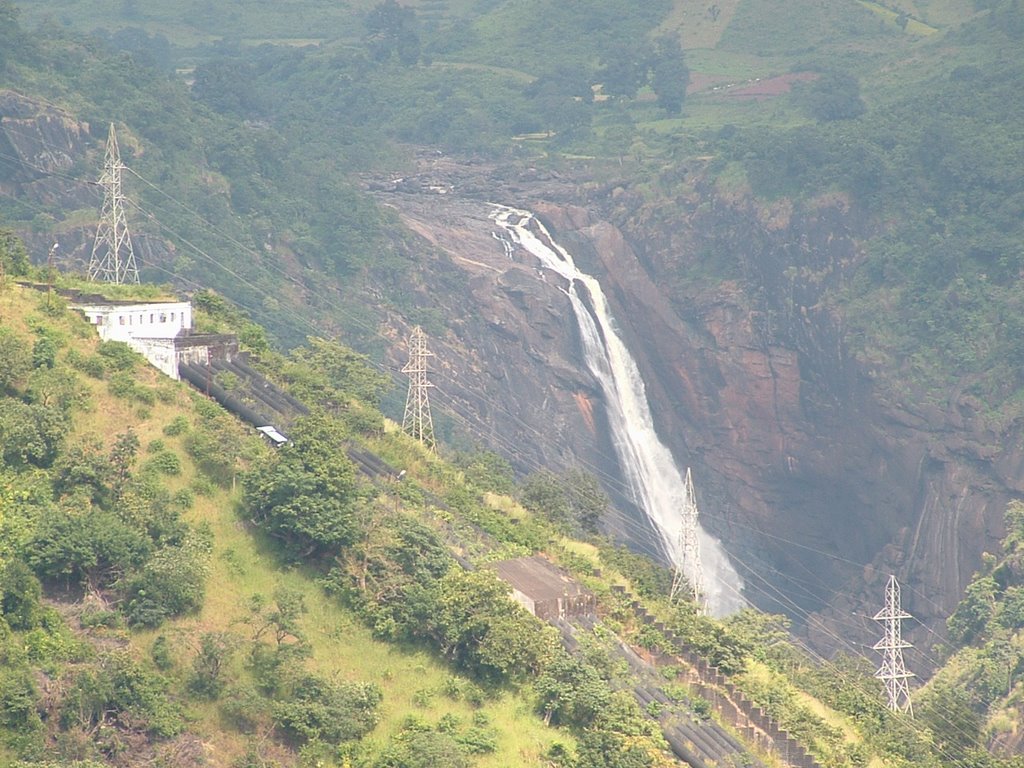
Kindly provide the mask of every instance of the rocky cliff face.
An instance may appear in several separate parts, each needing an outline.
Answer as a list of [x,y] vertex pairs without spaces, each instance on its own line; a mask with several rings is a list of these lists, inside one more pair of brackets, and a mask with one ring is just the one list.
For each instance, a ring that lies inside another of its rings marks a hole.
[[81,159],[91,141],[88,132],[88,126],[59,109],[28,98],[10,90],[0,90],[0,193],[28,201],[36,205],[56,205],[71,209],[78,208],[92,197],[86,185],[74,180],[70,174],[77,161]]
[[[680,461],[694,468],[705,523],[733,555],[753,600],[766,607],[805,617],[809,634],[824,646],[836,647],[846,638],[869,641],[878,632],[868,617],[878,608],[888,572],[903,581],[905,606],[926,626],[912,640],[930,644],[986,550],[995,548],[1007,498],[1024,493],[1024,450],[1020,420],[991,420],[984,404],[957,388],[939,406],[898,399],[875,387],[873,370],[849,354],[843,317],[826,299],[856,267],[867,225],[842,198],[824,198],[800,209],[783,202],[767,208],[701,185],[699,172],[685,182],[671,207],[648,201],[625,186],[582,184],[547,172],[454,162],[432,155],[416,177],[371,185],[419,237],[417,270],[400,281],[416,302],[445,320],[432,336],[442,431],[468,425],[477,442],[499,450],[525,470],[581,464],[597,472],[627,513],[608,521],[608,527],[647,546],[624,494],[608,432],[600,389],[582,362],[576,324],[559,281],[494,238],[489,200],[529,208],[542,217],[585,269],[600,277],[644,377],[660,433]],[[85,162],[95,166],[102,145],[80,121],[9,91],[0,93],[0,193],[33,204],[58,204],[66,210],[99,209],[99,197],[74,170]],[[64,265],[83,270],[91,242],[91,227],[58,224]],[[401,368],[409,322],[395,314],[388,319],[391,362]],[[25,233],[37,258],[44,258],[54,233],[43,227]],[[150,247],[167,256],[164,242],[136,235],[136,250],[144,264]]]
[[[90,125],[53,105],[0,88],[0,195],[24,205],[20,218],[28,218],[37,211],[32,229],[19,232],[35,262],[43,263],[53,242],[59,243],[54,262],[61,270],[82,273],[87,271],[103,196],[101,187],[81,179],[98,179],[102,170],[106,128],[97,137],[91,134]],[[136,256],[143,269],[150,264],[170,264],[174,261],[175,248],[161,238],[138,230],[132,226],[132,238]],[[64,212],[63,221],[57,221],[43,211],[47,208]],[[166,271],[150,274],[155,281],[166,281]]]
[[[603,419],[600,392],[581,361],[573,316],[556,280],[495,241],[484,198],[531,209],[546,221],[580,264],[601,279],[644,376],[660,433],[679,460],[694,468],[705,524],[726,543],[755,603],[802,617],[813,640],[831,649],[848,640],[866,641],[878,633],[869,618],[880,607],[887,574],[895,572],[904,584],[904,604],[923,624],[910,637],[930,645],[984,552],[997,544],[1006,499],[1022,491],[1020,428],[997,431],[986,424],[983,405],[955,391],[944,408],[891,401],[876,390],[870,370],[849,355],[842,315],[826,303],[826,290],[840,287],[857,263],[866,225],[843,198],[824,198],[798,210],[788,203],[765,209],[693,183],[681,219],[662,220],[660,211],[621,188],[576,188],[554,177],[509,175],[478,167],[471,172],[435,160],[427,173],[381,192],[408,225],[433,245],[422,288],[452,320],[452,331],[437,343],[440,395],[523,468],[583,462],[614,478],[616,470]],[[445,274],[443,290],[430,274]]]

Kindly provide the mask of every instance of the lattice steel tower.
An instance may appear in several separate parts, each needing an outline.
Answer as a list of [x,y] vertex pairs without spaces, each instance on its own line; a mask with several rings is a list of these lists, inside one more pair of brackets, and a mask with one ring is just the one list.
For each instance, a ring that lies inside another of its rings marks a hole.
[[901,609],[900,585],[891,574],[886,589],[885,608],[872,617],[884,625],[884,637],[872,647],[882,653],[882,665],[874,675],[885,683],[888,699],[888,708],[894,712],[904,712],[913,717],[912,701],[910,697],[909,678],[915,676],[906,670],[903,657],[903,649],[913,646],[901,639],[901,621],[912,616]]
[[433,385],[427,380],[428,368],[428,358],[434,355],[427,349],[425,334],[420,326],[415,326],[409,338],[409,361],[402,371],[409,375],[409,387],[403,420],[403,431],[421,442],[433,453],[435,446],[435,440],[429,403],[428,392]]
[[121,160],[114,126],[111,122],[107,141],[104,168],[99,183],[104,189],[104,199],[88,270],[89,280],[109,282],[116,284],[139,283],[139,276],[131,239],[126,221],[124,209],[125,198],[122,193],[121,177],[124,166]]
[[688,580],[690,588],[689,596],[703,610],[705,606],[703,573],[698,536],[699,524],[699,513],[690,468],[687,468],[684,487],[684,497],[681,512],[681,523],[673,575],[670,600],[674,601],[682,594],[684,585]]

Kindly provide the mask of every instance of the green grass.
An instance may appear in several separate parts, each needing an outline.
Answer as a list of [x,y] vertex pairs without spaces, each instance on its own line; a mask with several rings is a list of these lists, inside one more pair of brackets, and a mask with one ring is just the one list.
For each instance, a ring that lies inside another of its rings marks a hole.
[[159,0],[19,0],[23,18],[30,26],[49,16],[86,32],[97,28],[116,29],[127,26],[140,26],[151,32],[160,32],[179,45],[191,45],[220,37],[264,39],[344,37],[361,31],[361,13],[374,2],[338,3],[315,0],[284,2],[277,0],[246,0],[245,5],[227,0],[200,0],[196,2],[169,3]]
[[[500,749],[476,763],[482,767],[538,764],[541,755],[554,741],[571,742],[567,735],[546,727],[532,712],[529,698],[509,691],[475,709],[466,702],[449,700],[442,692],[447,679],[459,676],[424,650],[399,647],[376,640],[355,616],[314,585],[308,575],[298,570],[281,571],[271,554],[261,547],[235,514],[239,494],[224,492],[210,499],[198,499],[192,519],[208,523],[214,532],[215,543],[209,592],[201,615],[178,623],[177,627],[191,634],[211,630],[246,631],[239,621],[246,616],[245,602],[255,593],[270,597],[278,586],[286,586],[303,592],[308,610],[301,624],[314,650],[309,666],[330,678],[377,683],[384,695],[379,726],[365,739],[368,744],[379,747],[401,730],[403,723],[412,715],[434,724],[445,714],[451,714],[468,723],[477,710],[486,715],[497,734]],[[225,747],[231,747],[233,735],[212,731],[209,738],[226,740]]]
[[686,62],[692,72],[739,81],[753,78],[770,76],[788,71],[790,67],[789,57],[765,56],[752,53],[735,52],[713,49],[697,49],[686,52]]
[[877,20],[871,12],[854,2],[818,2],[814,0],[792,0],[783,4],[771,0],[742,0],[718,45],[719,49],[740,52],[753,52],[762,55],[806,55],[813,52],[821,52],[830,46],[859,38],[872,38],[879,34]]
[[[857,0],[860,4],[880,17],[888,23],[897,24],[898,15],[897,12],[890,9],[870,0]],[[914,18],[910,18],[904,30],[907,34],[921,36],[927,36],[936,33],[938,29]]]
[[[498,742],[495,753],[474,757],[474,764],[483,768],[541,765],[543,755],[555,741],[572,746],[572,735],[546,726],[533,712],[533,702],[527,691],[498,690],[479,707],[445,696],[446,682],[454,678],[464,685],[470,682],[427,650],[382,642],[374,638],[358,617],[324,592],[305,569],[283,568],[267,544],[238,516],[241,488],[219,488],[210,496],[196,495],[193,507],[186,515],[191,523],[208,525],[215,538],[205,602],[199,614],[164,623],[158,630],[130,632],[131,644],[143,658],[157,635],[170,637],[178,665],[170,675],[183,685],[198,636],[205,631],[229,631],[247,640],[248,601],[255,593],[270,598],[278,587],[286,586],[302,592],[308,609],[301,624],[313,650],[308,666],[331,679],[376,683],[383,692],[379,724],[363,742],[374,752],[382,748],[412,716],[432,725],[449,713],[468,726],[476,713],[487,718]],[[165,397],[144,408],[109,394],[106,381],[80,376],[79,381],[88,392],[92,407],[76,413],[69,442],[95,436],[108,444],[128,428],[134,429],[143,447],[158,439],[182,460],[182,474],[165,480],[171,492],[192,486],[198,473],[184,448],[185,435],[167,437],[162,429],[180,413],[195,421],[191,403],[195,394],[184,384],[171,381],[141,362],[135,374],[139,385],[161,391]],[[39,308],[45,304],[45,294],[15,286],[0,292],[0,314],[3,324],[27,335],[31,326],[41,322],[58,331],[70,347],[82,354],[94,353],[98,340],[89,326],[72,311],[57,317],[43,317]],[[248,738],[221,724],[216,705],[188,702],[191,726],[224,765],[243,754]],[[250,433],[251,451],[269,450],[241,423],[238,430]],[[232,668],[234,676],[244,676],[243,653],[239,653]],[[6,754],[0,746],[0,764],[6,764]]]

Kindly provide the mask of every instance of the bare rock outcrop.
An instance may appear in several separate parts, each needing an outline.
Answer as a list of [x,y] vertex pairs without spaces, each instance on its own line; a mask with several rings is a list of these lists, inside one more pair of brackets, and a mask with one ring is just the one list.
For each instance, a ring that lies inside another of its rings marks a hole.
[[[933,645],[984,551],[999,541],[1004,503],[1021,489],[1024,458],[1017,424],[994,428],[986,422],[981,404],[958,391],[942,406],[895,402],[875,390],[871,369],[848,351],[842,316],[826,300],[858,264],[866,223],[842,196],[826,197],[803,207],[784,202],[765,208],[694,185],[681,206],[688,214],[670,221],[616,184],[580,189],[557,177],[529,178],[491,168],[440,167],[434,161],[428,186],[405,179],[405,187],[381,197],[436,248],[423,274],[444,274],[449,293],[432,297],[452,322],[438,358],[445,392],[465,418],[484,425],[495,446],[527,468],[582,462],[613,478],[617,475],[598,389],[581,360],[575,323],[558,282],[532,265],[511,260],[497,240],[483,197],[532,210],[545,221],[582,267],[600,278],[645,380],[660,435],[698,476],[705,524],[726,543],[755,603],[799,617],[816,644],[829,650],[870,641],[878,631],[868,617],[878,608],[889,572],[902,579],[906,606],[922,623],[910,636],[921,645]],[[708,279],[708,272],[734,276]]]

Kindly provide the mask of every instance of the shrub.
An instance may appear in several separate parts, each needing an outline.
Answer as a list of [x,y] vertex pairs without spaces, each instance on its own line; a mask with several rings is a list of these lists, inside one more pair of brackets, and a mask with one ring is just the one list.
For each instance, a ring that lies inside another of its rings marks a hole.
[[259,726],[269,718],[270,709],[268,700],[252,687],[248,686],[238,686],[228,689],[220,706],[221,713],[231,726],[243,733],[251,733],[257,730]]
[[144,465],[145,469],[153,471],[163,475],[172,476],[180,475],[182,470],[181,461],[175,453],[168,451],[163,451],[150,458]]
[[147,406],[153,406],[156,402],[156,394],[150,389],[138,384],[131,372],[120,370],[111,376],[108,382],[108,390],[113,396],[128,400],[133,400]]
[[96,355],[83,355],[73,349],[69,349],[66,354],[66,360],[70,366],[95,379],[103,379],[106,373],[107,366],[103,357]]
[[156,626],[168,617],[196,610],[201,607],[205,592],[205,580],[208,570],[208,558],[212,547],[209,537],[195,532],[190,532],[181,545],[164,547],[156,552],[139,572],[129,579],[125,587],[126,599],[126,616],[131,624],[146,626]]
[[304,675],[292,685],[291,695],[273,704],[273,715],[282,731],[290,738],[303,743],[314,740],[335,744],[361,737],[375,726],[377,721],[376,709],[382,698],[380,690],[374,684],[350,683],[334,683],[314,675]]
[[35,368],[43,368],[52,369],[55,364],[58,347],[56,342],[49,336],[43,335],[38,338],[33,346],[32,353],[32,366]]
[[169,641],[165,635],[159,635],[154,641],[151,649],[150,654],[155,666],[161,671],[166,671],[170,669],[174,666],[174,661]]
[[169,437],[178,436],[184,434],[189,430],[190,426],[188,419],[183,415],[178,414],[163,428],[163,434]]
[[141,358],[138,354],[131,349],[126,343],[117,341],[102,341],[98,348],[98,353],[106,362],[106,366],[114,370],[123,372],[132,370]]

